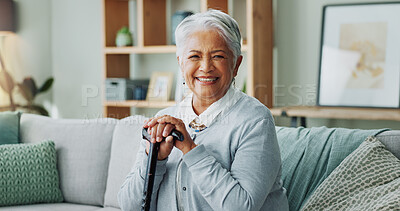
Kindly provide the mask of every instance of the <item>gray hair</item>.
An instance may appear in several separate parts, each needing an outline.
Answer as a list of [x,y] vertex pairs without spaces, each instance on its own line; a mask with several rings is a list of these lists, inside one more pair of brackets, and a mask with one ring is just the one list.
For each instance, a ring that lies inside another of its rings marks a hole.
[[197,30],[202,30],[216,29],[226,42],[228,47],[232,52],[234,56],[236,63],[236,58],[241,55],[241,36],[237,22],[233,18],[227,14],[218,10],[211,9],[206,12],[202,13],[198,13],[187,17],[178,25],[175,31],[175,37],[177,49],[176,56],[182,56],[183,51],[183,47],[189,35]]

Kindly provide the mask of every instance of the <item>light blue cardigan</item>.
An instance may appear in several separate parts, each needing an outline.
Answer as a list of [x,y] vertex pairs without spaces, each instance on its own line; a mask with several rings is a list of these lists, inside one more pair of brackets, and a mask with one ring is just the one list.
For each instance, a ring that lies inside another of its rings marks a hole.
[[[288,203],[285,190],[282,186],[281,178],[281,161],[279,147],[277,141],[274,122],[269,110],[255,98],[242,94],[241,98],[228,110],[217,117],[207,129],[197,134],[195,142],[198,146],[183,156],[180,150],[174,148],[167,160],[158,161],[152,198],[151,210],[159,210],[166,211],[178,210],[177,199],[181,202],[184,211],[217,210],[237,211],[250,210],[269,210],[273,211],[288,210]],[[144,149],[145,141],[143,141],[137,157],[135,165],[122,186],[118,196],[119,203],[122,209],[135,211],[140,210],[147,164],[147,156]],[[177,115],[177,106],[161,110],[158,115],[168,114],[173,116]],[[181,161],[180,184],[176,184],[178,165]]]

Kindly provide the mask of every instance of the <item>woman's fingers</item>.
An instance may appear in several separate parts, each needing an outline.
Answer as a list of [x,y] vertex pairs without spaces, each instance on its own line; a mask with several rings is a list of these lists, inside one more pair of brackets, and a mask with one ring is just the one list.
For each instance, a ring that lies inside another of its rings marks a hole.
[[184,137],[184,141],[182,142],[175,142],[175,146],[183,152],[183,154],[185,154],[197,146],[192,139],[188,133],[185,126],[183,121],[179,119],[169,116],[162,116],[164,117],[158,119],[157,122],[160,124],[165,124],[169,125],[170,124],[175,126],[176,130],[180,131],[183,135]]
[[168,115],[166,115],[162,116],[163,117],[156,119],[158,120],[154,119],[153,121],[157,121],[160,124],[172,124],[180,131],[182,129],[186,129],[183,121],[181,120]]
[[159,142],[161,142],[164,137],[163,136],[164,127],[165,129],[166,125],[164,124],[159,124],[156,126],[157,128],[156,141]]
[[157,124],[152,127],[151,127],[148,129],[149,133],[151,136],[151,142],[155,143],[156,142],[160,142],[166,137],[170,134],[175,127],[174,125],[170,124],[161,123],[157,123]]
[[148,120],[150,121],[147,122],[147,126],[145,127],[153,127],[157,124],[158,124],[157,120],[165,116],[167,115],[164,115],[164,116],[154,117]]
[[151,137],[151,141],[152,143],[156,143],[156,137],[157,131],[157,127],[151,127],[151,134],[150,132]]
[[154,119],[152,118],[148,118],[150,119],[146,119],[144,122],[143,128],[144,127],[145,128],[149,128],[149,127],[148,123],[152,120]]
[[162,135],[163,137],[167,137],[171,134],[172,130],[176,127],[174,125],[170,124],[166,124],[166,126],[164,128]]
[[163,160],[167,158],[171,152],[174,146],[173,144],[173,140],[171,136],[168,136],[165,141],[161,142],[160,145],[158,157],[159,160]]

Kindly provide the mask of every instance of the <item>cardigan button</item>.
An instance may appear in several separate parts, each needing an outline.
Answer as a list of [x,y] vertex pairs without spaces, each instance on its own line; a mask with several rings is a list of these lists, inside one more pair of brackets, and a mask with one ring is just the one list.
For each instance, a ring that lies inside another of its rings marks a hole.
[[186,187],[181,188],[184,190],[182,191],[186,191]]

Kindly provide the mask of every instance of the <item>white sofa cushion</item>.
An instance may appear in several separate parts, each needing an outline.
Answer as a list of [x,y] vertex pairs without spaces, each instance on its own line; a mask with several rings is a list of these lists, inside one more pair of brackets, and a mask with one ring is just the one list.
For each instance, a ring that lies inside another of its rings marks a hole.
[[54,119],[37,115],[29,114],[23,114],[21,118],[21,139],[23,143],[34,143],[39,142],[45,139],[50,139],[54,141],[57,154],[57,162],[60,179],[60,186],[65,202],[101,206],[104,204],[104,196],[106,185],[112,137],[115,125],[118,120],[112,119],[96,119],[90,120],[84,119],[80,120],[64,119]]
[[134,165],[138,149],[139,149],[141,140],[141,131],[145,117],[136,115],[138,116],[134,116],[128,117],[119,121],[115,128],[113,138],[109,168],[105,198],[105,202],[104,203],[106,207],[115,207],[119,208],[117,197],[118,192],[126,177]]
[[26,205],[16,206],[4,207],[0,207],[0,211],[75,211],[73,210],[80,211],[96,211],[101,209],[100,207],[87,205],[83,205],[66,203],[52,203],[48,204],[36,204]]

